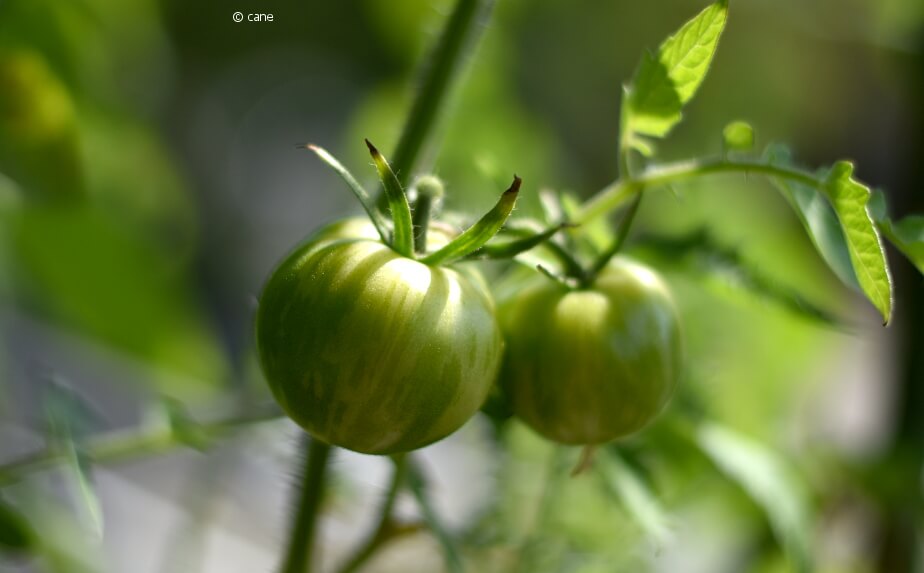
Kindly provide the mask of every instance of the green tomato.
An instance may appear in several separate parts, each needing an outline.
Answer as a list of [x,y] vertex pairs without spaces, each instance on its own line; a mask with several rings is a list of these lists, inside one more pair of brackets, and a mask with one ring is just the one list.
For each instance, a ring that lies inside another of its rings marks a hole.
[[348,221],[325,228],[283,261],[271,276],[264,289],[256,319],[256,338],[261,364],[271,390],[286,413],[312,435],[328,443],[363,453],[384,454],[414,450],[446,437],[466,422],[484,402],[500,365],[503,343],[492,299],[480,276],[472,270],[429,266],[401,256],[377,240],[354,237],[358,229]]
[[[314,243],[318,246],[326,242],[339,239],[358,239],[379,240],[380,238],[374,225],[366,217],[358,216],[338,220],[324,226],[312,233],[306,241]],[[429,251],[437,250],[452,240],[458,234],[458,230],[446,224],[432,221],[428,229],[427,247]]]
[[598,444],[636,432],[658,415],[672,395],[681,371],[681,340],[678,316],[667,287],[651,269],[624,259],[614,259],[590,288],[574,290],[548,280],[501,304],[499,316],[507,344],[501,380],[516,415],[545,437],[566,444]]

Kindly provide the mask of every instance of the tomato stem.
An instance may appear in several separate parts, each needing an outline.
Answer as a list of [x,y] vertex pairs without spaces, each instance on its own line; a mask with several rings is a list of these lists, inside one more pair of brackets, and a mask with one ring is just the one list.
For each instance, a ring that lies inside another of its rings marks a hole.
[[419,254],[427,252],[427,236],[430,221],[438,204],[444,193],[443,183],[435,176],[426,176],[418,179],[413,186],[415,194],[412,210],[412,219],[414,230],[414,244],[415,252]]
[[622,177],[598,192],[585,202],[575,221],[580,224],[607,214],[620,206],[633,197],[638,187],[646,188],[667,185],[700,177],[720,173],[756,173],[792,181],[820,190],[825,182],[809,172],[800,169],[775,165],[757,160],[727,160],[720,158],[699,160],[683,161],[650,167],[643,172],[631,178]]
[[[458,0],[430,56],[429,60],[422,70],[418,91],[413,103],[393,156],[393,164],[400,182],[405,185],[410,179],[422,150],[438,122],[440,113],[446,102],[464,67],[465,55],[473,50],[486,26],[496,0]],[[383,190],[378,196],[378,205],[383,208],[387,201]]]
[[609,248],[605,252],[600,255],[582,279],[582,286],[587,287],[593,284],[597,277],[612,259],[616,256],[623,246],[640,205],[644,193],[642,187],[636,187],[635,196],[633,201],[619,223],[615,239]]
[[296,492],[298,503],[290,532],[287,552],[279,573],[310,573],[316,555],[314,540],[325,481],[327,465],[332,449],[330,445],[305,436],[305,465],[299,486]]
[[576,477],[585,472],[593,466],[598,446],[595,444],[588,444],[582,448],[580,457],[577,463],[573,468],[570,474],[571,477]]

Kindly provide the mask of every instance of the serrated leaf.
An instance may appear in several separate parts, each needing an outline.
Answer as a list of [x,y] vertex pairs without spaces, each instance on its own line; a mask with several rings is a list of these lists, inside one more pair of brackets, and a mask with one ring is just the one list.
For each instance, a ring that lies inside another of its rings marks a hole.
[[477,222],[442,248],[422,258],[421,262],[430,265],[445,264],[466,257],[482,247],[497,234],[506,221],[515,206],[522,180],[514,175],[514,180],[510,187],[503,193],[494,207]]
[[874,190],[870,199],[869,208],[870,213],[877,226],[886,238],[904,255],[911,261],[920,272],[924,275],[924,216],[918,215],[909,215],[897,223],[893,222],[889,216],[884,194],[878,190]]
[[34,540],[34,532],[22,514],[7,504],[0,500],[0,551],[6,551],[20,553],[29,551],[33,544]]
[[725,150],[730,151],[749,151],[753,149],[755,142],[754,128],[749,124],[742,121],[736,121],[727,125],[723,131],[723,141]]
[[[790,180],[770,177],[771,181],[791,204],[817,251],[829,267],[844,284],[859,289],[859,284],[854,273],[847,244],[839,223],[833,209],[827,200],[813,188]],[[766,156],[771,165],[791,166],[789,150],[782,146],[775,145],[768,148]]]
[[628,137],[635,133],[663,138],[681,118],[683,105],[691,99],[702,82],[711,63],[727,19],[728,3],[724,0],[711,5],[689,21],[663,43],[656,54],[646,52],[633,79],[628,99],[623,101],[628,105],[625,117],[624,136]]
[[801,573],[811,571],[811,525],[812,517],[805,486],[777,454],[767,447],[728,428],[714,423],[708,423],[700,427],[697,434],[697,443],[703,451],[727,477],[740,486],[765,513],[774,533],[796,570]]
[[868,298],[880,312],[886,324],[890,321],[892,308],[892,295],[891,280],[885,255],[878,232],[867,209],[870,196],[870,189],[852,178],[853,164],[841,160],[833,166],[824,184],[825,191],[831,201],[844,233],[851,262],[860,286]]
[[608,488],[620,501],[629,515],[651,539],[657,547],[663,547],[670,538],[669,518],[666,512],[655,495],[641,477],[626,464],[619,455],[608,450],[597,458],[596,465],[603,477]]

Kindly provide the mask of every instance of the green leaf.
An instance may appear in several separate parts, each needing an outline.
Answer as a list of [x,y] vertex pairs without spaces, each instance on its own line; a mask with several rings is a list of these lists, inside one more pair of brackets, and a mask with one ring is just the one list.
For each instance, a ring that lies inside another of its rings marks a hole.
[[23,515],[0,499],[0,551],[5,551],[19,553],[25,552],[30,550],[34,543],[34,533]]
[[515,205],[522,181],[519,177],[514,176],[513,183],[502,195],[494,207],[476,223],[442,248],[422,258],[421,262],[430,265],[445,264],[467,256],[484,246],[490,239],[496,235],[507,220]]
[[889,218],[884,194],[878,190],[873,190],[869,205],[870,213],[883,235],[904,255],[911,261],[920,272],[924,275],[924,216],[918,215],[910,215],[896,223]]
[[748,123],[741,121],[736,121],[727,125],[723,131],[723,140],[725,151],[749,151],[753,149],[755,142],[755,136],[753,127]]
[[842,227],[854,271],[861,287],[867,297],[881,313],[885,324],[891,319],[892,304],[891,280],[885,255],[878,232],[867,209],[870,196],[870,189],[852,178],[854,166],[847,161],[840,161],[834,165],[824,183],[824,189],[834,208]]
[[389,234],[388,225],[382,214],[378,209],[374,201],[368,193],[349,171],[339,161],[323,148],[313,145],[307,145],[306,148],[312,151],[338,174],[351,190],[362,206],[378,232],[383,242],[389,243]]
[[426,477],[418,462],[408,455],[407,462],[408,469],[407,484],[418,504],[427,526],[439,543],[442,549],[447,569],[450,573],[462,573],[464,569],[462,561],[451,535],[442,524],[431,502],[427,486]]
[[595,465],[599,470],[611,492],[619,499],[630,516],[654,542],[658,548],[664,546],[670,538],[669,518],[656,496],[641,477],[627,465],[616,452],[607,449],[597,459]]
[[[770,177],[771,181],[789,201],[807,232],[817,251],[829,267],[844,284],[859,289],[859,284],[853,269],[847,244],[836,215],[828,201],[814,188],[787,179]],[[770,164],[786,167],[792,166],[789,150],[781,145],[768,146],[765,156]]]
[[412,216],[407,197],[396,175],[387,161],[368,139],[365,142],[369,150],[380,178],[390,210],[393,223],[394,234],[392,238],[392,248],[400,254],[406,257],[413,258],[414,254],[414,238]]
[[806,572],[811,570],[811,527],[812,517],[805,486],[777,454],[765,446],[719,424],[707,423],[698,428],[697,443],[703,451],[728,478],[738,484],[766,514],[775,535],[797,571]]
[[702,82],[711,63],[727,19],[727,1],[723,0],[709,6],[663,43],[656,54],[645,53],[629,89],[623,129],[623,142],[628,141],[635,133],[662,138],[681,120],[683,105],[691,99]]

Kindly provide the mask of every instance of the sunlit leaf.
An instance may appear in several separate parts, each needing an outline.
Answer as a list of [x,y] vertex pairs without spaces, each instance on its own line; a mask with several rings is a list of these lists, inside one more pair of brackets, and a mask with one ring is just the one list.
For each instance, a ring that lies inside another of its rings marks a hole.
[[626,141],[630,134],[642,134],[662,138],[681,120],[683,105],[691,99],[704,79],[712,60],[727,19],[728,5],[724,0],[711,5],[688,22],[662,44],[656,54],[646,52],[632,82],[628,99],[623,105],[628,105],[623,141]]
[[696,440],[704,452],[728,478],[738,484],[764,512],[777,538],[797,571],[801,573],[811,571],[811,526],[812,516],[804,484],[774,451],[767,447],[728,428],[714,423],[701,425]]
[[[833,209],[828,201],[816,189],[787,179],[771,178],[772,182],[789,201],[806,230],[817,251],[829,267],[844,284],[859,289],[859,284],[853,270],[848,247],[845,238]],[[768,148],[765,156],[772,165],[791,166],[790,151],[781,145],[773,145]]]
[[834,165],[825,181],[824,188],[833,205],[843,230],[853,268],[860,285],[867,297],[880,312],[886,324],[890,321],[892,308],[892,295],[891,280],[885,255],[878,232],[867,209],[870,196],[870,189],[852,177],[853,164],[841,160]]

